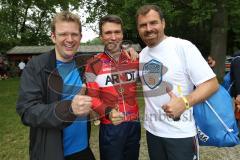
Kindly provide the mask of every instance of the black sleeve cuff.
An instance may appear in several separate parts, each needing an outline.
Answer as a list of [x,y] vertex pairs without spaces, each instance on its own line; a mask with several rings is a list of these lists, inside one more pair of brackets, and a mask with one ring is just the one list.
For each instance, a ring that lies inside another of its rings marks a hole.
[[77,117],[73,114],[71,106],[71,100],[66,100],[59,102],[56,106],[55,111],[57,118],[63,121],[64,122],[73,122],[76,118]]

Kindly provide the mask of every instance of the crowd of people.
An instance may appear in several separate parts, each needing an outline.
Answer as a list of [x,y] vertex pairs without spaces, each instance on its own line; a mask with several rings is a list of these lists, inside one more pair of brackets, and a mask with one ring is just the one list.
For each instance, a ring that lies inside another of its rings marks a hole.
[[19,62],[12,62],[8,63],[10,62],[5,58],[6,57],[0,56],[0,80],[6,80],[10,77],[16,77],[21,76],[21,74],[25,66],[25,62],[23,60]]
[[218,82],[215,74],[204,59],[196,46],[189,41],[180,38],[176,38],[165,34],[165,28],[166,24],[162,10],[157,5],[144,5],[137,10],[136,17],[137,30],[146,46],[139,55],[131,48],[127,50],[122,47],[123,35],[123,21],[116,15],[106,15],[99,20],[99,36],[105,47],[104,52],[98,54],[93,57],[87,57],[83,55],[77,55],[76,52],[79,47],[82,36],[81,22],[78,16],[68,11],[63,11],[56,14],[51,23],[51,38],[55,48],[48,53],[42,54],[31,59],[26,66],[21,64],[22,71],[19,94],[16,108],[23,124],[30,127],[30,141],[29,150],[31,160],[49,160],[53,159],[62,160],[95,160],[94,154],[89,143],[91,115],[94,111],[100,120],[99,142],[100,160],[137,160],[139,156],[141,130],[139,116],[139,106],[137,100],[137,90],[136,81],[140,77],[142,86],[145,105],[145,116],[144,127],[146,131],[147,143],[150,160],[197,160],[199,156],[198,149],[198,143],[196,139],[196,127],[192,116],[193,105],[211,96],[218,88]]

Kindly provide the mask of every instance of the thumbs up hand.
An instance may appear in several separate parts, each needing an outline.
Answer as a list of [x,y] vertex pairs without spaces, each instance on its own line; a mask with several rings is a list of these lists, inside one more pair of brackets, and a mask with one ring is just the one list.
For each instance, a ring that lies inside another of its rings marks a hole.
[[113,125],[117,125],[123,122],[124,118],[124,116],[122,112],[120,112],[118,106],[114,108],[113,108],[109,115],[109,119],[111,120]]
[[172,91],[167,90],[167,92],[170,97],[170,101],[166,104],[162,106],[162,108],[168,117],[173,118],[175,122],[176,121],[180,119],[179,118],[184,111],[186,110],[184,101],[181,97],[177,97]]
[[91,110],[92,100],[92,98],[88,96],[85,95],[86,91],[86,86],[87,85],[83,84],[81,89],[79,93],[76,95],[74,97],[71,104],[73,114],[75,114],[77,116],[84,116],[88,115]]

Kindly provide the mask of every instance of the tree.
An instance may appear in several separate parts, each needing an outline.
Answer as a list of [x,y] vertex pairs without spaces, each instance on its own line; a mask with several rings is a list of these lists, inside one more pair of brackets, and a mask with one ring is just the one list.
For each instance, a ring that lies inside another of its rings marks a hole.
[[123,19],[127,33],[127,38],[136,41],[140,41],[136,30],[135,17],[136,10],[143,4],[152,3],[159,5],[163,10],[165,14],[165,18],[167,25],[166,30],[166,34],[187,39],[193,42],[198,47],[205,57],[210,54],[217,60],[216,73],[221,78],[224,74],[224,69],[225,55],[234,51],[240,48],[240,0],[211,0],[209,1],[199,0],[131,0],[117,1],[119,0],[95,0],[88,4],[90,15],[87,21],[91,22],[106,14],[117,14]]
[[50,35],[50,23],[53,16],[58,10],[69,10],[71,11],[79,9],[82,4],[82,2],[78,0],[71,0],[67,1],[61,0],[17,0],[19,1],[13,0],[1,0],[0,3],[0,52],[5,52],[9,49],[16,45],[47,45],[51,44]]
[[[225,60],[227,49],[227,35],[228,19],[226,7],[224,6],[223,1],[219,0],[216,7],[217,8],[217,12],[214,13],[212,20],[211,42],[211,52],[210,52],[213,58],[217,61],[216,65],[216,69],[215,71],[219,77],[223,77],[225,73]],[[225,58],[217,58],[220,57],[220,56]]]
[[90,40],[85,43],[81,44],[82,45],[98,45],[102,44],[102,43],[99,37],[97,37],[92,40]]

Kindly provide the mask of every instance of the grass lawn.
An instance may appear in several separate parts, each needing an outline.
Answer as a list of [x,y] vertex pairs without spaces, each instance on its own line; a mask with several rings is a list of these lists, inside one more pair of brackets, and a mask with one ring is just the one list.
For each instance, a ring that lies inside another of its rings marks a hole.
[[[16,79],[2,80],[0,82],[0,141],[0,160],[25,160],[29,159],[28,156],[28,127],[25,127],[20,121],[20,119],[15,110],[16,100],[18,95],[18,91],[19,79],[15,78]],[[230,148],[202,147],[200,149],[200,154],[201,160],[239,160],[240,154],[240,145]],[[98,129],[97,125],[92,127],[91,138],[90,143],[97,160],[99,160],[98,139]],[[140,153],[140,160],[149,160],[148,156],[146,144],[145,133],[144,129],[142,129],[142,135]],[[143,115],[143,101],[144,100],[140,99],[141,115]]]
[[[18,94],[19,78],[14,78],[16,79],[2,80],[0,82],[0,137],[0,160],[25,160],[29,159],[28,156],[28,128],[21,123],[20,118],[17,114],[15,107]],[[92,126],[91,139],[90,138],[91,147],[97,159],[99,159],[98,140],[98,126]],[[148,157],[146,149],[141,149],[141,157]],[[146,148],[146,143],[141,141],[141,148]],[[142,135],[145,136],[144,130],[142,130]],[[146,159],[148,158],[143,158]]]
[[28,158],[28,128],[21,124],[19,117],[16,113],[15,107],[16,103],[18,86],[19,84],[19,80],[17,79],[11,79],[7,80],[1,80],[0,83],[0,137],[0,159],[3,160],[27,160]]

